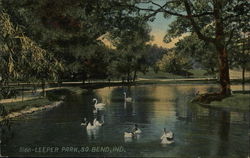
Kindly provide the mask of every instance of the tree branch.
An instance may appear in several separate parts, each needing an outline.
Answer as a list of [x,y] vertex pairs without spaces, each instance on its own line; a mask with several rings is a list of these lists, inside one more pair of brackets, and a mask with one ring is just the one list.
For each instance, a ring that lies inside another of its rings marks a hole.
[[[140,11],[143,11],[154,12],[150,14],[145,17],[147,19],[151,17],[156,15],[156,14],[161,12],[162,13],[166,13],[171,15],[180,17],[190,19],[188,18],[192,18],[188,15],[181,14],[173,11],[171,11],[164,8],[171,3],[174,3],[174,1],[169,1],[167,2],[163,5],[162,6],[152,1],[150,1],[146,3],[150,3],[160,8],[156,9],[146,8],[142,8],[134,5],[123,5],[123,7],[127,7],[136,9]],[[212,12],[206,11],[208,12],[204,12],[199,14],[193,14],[192,17],[199,17],[209,15],[213,15],[213,12]]]
[[210,42],[215,42],[215,39],[213,38],[208,37],[201,33],[201,29],[195,21],[193,17],[194,17],[192,14],[190,6],[188,1],[186,0],[184,2],[184,3],[188,17],[189,17],[188,19],[190,20],[191,24],[193,27],[195,31],[199,38],[205,41]]

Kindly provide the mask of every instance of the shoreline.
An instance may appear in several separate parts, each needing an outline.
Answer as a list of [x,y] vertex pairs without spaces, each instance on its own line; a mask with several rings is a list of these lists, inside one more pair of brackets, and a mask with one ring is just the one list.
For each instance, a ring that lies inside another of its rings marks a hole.
[[[42,102],[38,103],[39,102],[30,104],[27,102],[31,102],[37,99],[36,97],[28,99],[23,102],[21,102],[25,104],[26,105],[20,108],[22,109],[7,112],[6,116],[0,116],[0,122],[1,122],[7,119],[11,119],[17,117],[22,116],[26,114],[30,114],[32,113],[50,109],[60,106],[64,101],[65,95],[69,94],[70,93],[74,93],[78,94],[83,92],[83,89],[79,88],[69,87],[58,87],[56,88],[46,88],[50,90],[46,90],[47,95],[48,96],[43,99],[45,99],[52,103],[46,103],[42,104],[40,103]],[[19,99],[19,101],[17,100],[16,102],[12,102],[17,105],[19,104],[17,103],[21,101]],[[7,102],[2,104],[3,107],[6,108],[4,105],[5,104],[10,104]],[[31,105],[33,106],[30,106]]]
[[232,112],[247,112],[247,111],[235,108],[223,107],[214,106],[209,104],[199,103],[197,102],[198,105],[205,108],[209,109],[218,110]]
[[226,111],[231,112],[249,112],[250,108],[249,104],[250,100],[250,95],[246,93],[244,94],[236,94],[229,97],[225,98],[220,101],[213,101],[210,103],[204,103],[196,101],[192,103],[194,103],[197,104],[202,107],[204,108],[218,110]]
[[32,107],[28,109],[21,110],[16,112],[12,112],[3,117],[0,117],[0,122],[6,120],[6,119],[10,119],[22,116],[27,114],[31,114],[32,113],[41,111],[51,109],[59,106],[65,101],[55,101],[57,102],[53,102],[52,104],[40,106],[41,107]]

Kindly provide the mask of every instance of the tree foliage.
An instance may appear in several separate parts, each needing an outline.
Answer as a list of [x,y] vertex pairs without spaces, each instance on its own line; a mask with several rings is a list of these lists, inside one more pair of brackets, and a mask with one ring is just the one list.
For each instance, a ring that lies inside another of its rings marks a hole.
[[192,64],[190,60],[190,58],[185,57],[180,54],[177,53],[173,51],[169,51],[167,54],[163,55],[162,59],[157,62],[157,65],[161,71],[167,72],[180,75],[189,75],[189,73],[187,71],[192,68]]
[[199,39],[196,34],[192,34],[190,35],[185,37],[176,43],[175,51],[180,55],[190,59],[191,62],[194,67],[199,68],[205,69],[209,74],[215,74],[217,71],[218,73],[218,67],[216,55],[216,51],[214,45],[210,44],[212,43],[207,43]]
[[41,80],[42,76],[46,74],[46,78],[55,77],[56,70],[61,68],[59,62],[50,54],[45,50],[39,47],[39,45],[29,38],[25,34],[19,26],[14,26],[10,19],[9,15],[5,12],[1,12],[0,15],[0,57],[1,65],[0,67],[1,71],[0,71],[3,83],[7,83],[11,80],[21,80],[26,79],[30,77],[34,77]]
[[221,93],[224,97],[231,94],[230,85],[229,69],[228,54],[228,45],[235,34],[235,30],[240,27],[244,23],[237,23],[239,18],[244,20],[241,21],[245,21],[248,19],[250,11],[249,10],[250,1],[240,0],[237,1],[233,0],[173,0],[170,1],[166,0],[161,4],[154,1],[148,1],[146,2],[155,8],[151,7],[146,8],[135,6],[134,7],[142,11],[147,11],[146,19],[153,16],[160,12],[165,13],[165,17],[173,16],[177,17],[175,21],[170,25],[170,28],[166,37],[166,41],[169,42],[172,38],[177,37],[184,33],[188,32],[192,32],[197,34],[198,38],[206,42],[213,44],[216,49],[217,54],[218,58],[218,62],[219,77],[221,88]]

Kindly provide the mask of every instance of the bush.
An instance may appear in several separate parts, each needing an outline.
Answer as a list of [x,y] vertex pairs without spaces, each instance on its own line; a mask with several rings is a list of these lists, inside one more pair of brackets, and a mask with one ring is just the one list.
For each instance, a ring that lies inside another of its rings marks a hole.
[[0,90],[0,99],[6,99],[13,98],[14,96],[14,98],[18,95],[18,91],[15,89],[8,87],[2,87]]

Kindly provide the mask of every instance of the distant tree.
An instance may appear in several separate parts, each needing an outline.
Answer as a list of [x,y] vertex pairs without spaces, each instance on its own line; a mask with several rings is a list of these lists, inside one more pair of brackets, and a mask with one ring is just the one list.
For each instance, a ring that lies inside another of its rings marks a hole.
[[190,58],[190,61],[194,64],[198,63],[201,67],[202,68],[206,70],[208,74],[215,74],[217,71],[218,66],[217,63],[217,58],[213,58],[216,56],[215,46],[210,43],[207,43],[199,39],[196,34],[192,34],[190,35],[185,37],[176,43],[175,51],[180,55],[187,57],[185,58]]
[[230,54],[230,58],[232,67],[241,68],[242,72],[242,84],[245,84],[245,74],[246,70],[250,70],[250,36],[246,34],[248,33],[243,33],[235,40],[234,41],[233,39],[234,43],[230,45],[230,49],[232,53]]
[[189,76],[188,70],[192,68],[191,65],[190,58],[183,57],[182,55],[178,55],[178,54],[172,51],[164,55],[162,59],[157,62],[157,65],[161,71],[167,72],[180,75],[185,75]]
[[168,50],[168,49],[161,47],[160,47],[156,45],[147,45],[145,49],[146,53],[145,54],[146,62],[149,66],[153,68],[156,73],[158,70],[158,66],[156,65],[157,61],[159,61]]
[[141,72],[145,73],[147,69],[148,66],[146,62],[146,43],[151,40],[151,36],[149,35],[150,31],[150,29],[148,25],[145,20],[140,17],[127,17],[126,20],[122,21],[117,24],[118,27],[123,27],[123,30],[115,30],[109,33],[109,39],[119,52],[119,61],[117,67],[117,68],[121,73],[125,75],[128,82],[132,81],[131,80],[135,81],[137,73],[137,72]]

